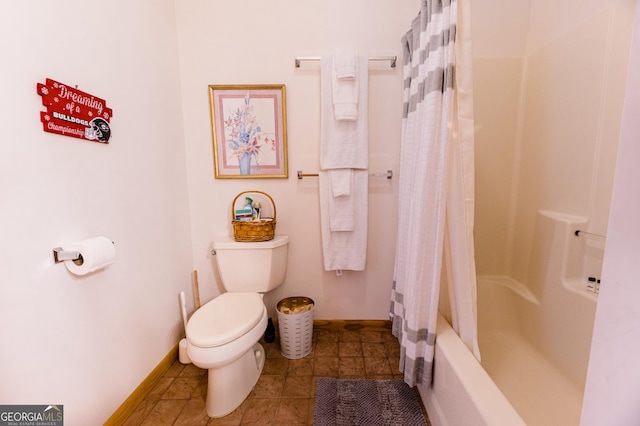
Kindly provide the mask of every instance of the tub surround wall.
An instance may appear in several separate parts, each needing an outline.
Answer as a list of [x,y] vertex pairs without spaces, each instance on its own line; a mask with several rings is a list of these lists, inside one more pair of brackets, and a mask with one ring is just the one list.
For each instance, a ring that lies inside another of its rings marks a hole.
[[599,269],[602,260],[596,265],[586,265],[577,259],[584,259],[585,247],[581,237],[575,237],[574,230],[588,225],[583,218],[546,211],[538,212],[527,282],[521,283],[508,277],[478,277],[478,306],[479,338],[483,366],[505,395],[528,424],[550,424],[579,425],[596,305],[596,295],[587,290],[587,270]]
[[[527,344],[541,345],[541,354],[556,359],[555,366],[568,370],[567,382],[583,387],[596,296],[583,291],[588,276],[599,277],[604,251],[604,243],[571,236],[572,226],[605,235],[624,95],[635,2],[626,0],[554,2],[550,0],[512,2],[499,8],[499,25],[487,13],[496,13],[496,8],[474,7],[474,95],[476,119],[476,206],[475,221],[476,267],[479,275],[509,276],[510,289],[503,295],[504,303],[519,302],[504,307],[517,319],[506,331],[518,333]],[[453,409],[447,414],[457,419],[465,410]],[[466,424],[478,424],[475,417],[470,417]],[[559,246],[549,245],[559,235]],[[578,405],[583,394],[576,390]],[[573,421],[580,415],[574,408]],[[563,212],[544,214],[539,211]],[[437,386],[434,398],[439,399]]]
[[[482,41],[491,34],[493,44],[474,44],[474,87],[476,119],[476,262],[479,275],[509,275],[521,282],[526,282],[535,229],[537,210],[548,210],[588,218],[590,232],[605,234],[625,87],[634,2],[627,0],[556,2],[549,0],[532,2],[514,2],[505,11],[504,22],[519,22],[513,33],[499,37],[499,32],[510,27],[499,25],[492,29],[474,27],[477,35],[473,41]],[[485,11],[474,8],[474,18],[481,19]],[[481,26],[493,22],[489,17]]]
[[[529,300],[522,297],[522,284],[506,277],[480,277],[478,281],[478,303],[482,310],[479,315],[479,338],[482,355],[482,366],[527,424],[536,425],[558,424],[567,425],[578,425],[579,421],[583,390],[582,384],[578,384],[558,365],[563,359],[552,359],[544,349],[535,346],[528,333],[533,327],[538,331],[553,333],[553,324],[537,324],[534,315],[543,309],[534,299]],[[575,353],[575,349],[568,347],[569,352]],[[563,342],[564,349],[571,345]]]
[[[588,276],[584,274],[583,265],[574,260],[584,255],[583,247],[573,231],[587,225],[584,219],[560,214],[553,212],[544,211],[539,213],[535,229],[534,245],[530,261],[529,274],[525,285],[535,298],[536,303],[519,303],[517,307],[520,329],[533,346],[549,359],[568,377],[579,387],[583,389],[585,379],[596,305],[596,296],[586,290]],[[603,262],[600,258],[599,265],[591,265],[598,270]]]
[[509,269],[510,256],[508,248],[513,231],[510,226],[510,205],[514,184],[513,176],[517,166],[515,141],[519,122],[519,107],[522,88],[521,84],[524,62],[521,57],[474,57],[473,63],[474,81],[474,101],[476,124],[476,142],[475,161],[476,173],[475,226],[474,230],[476,270],[479,275],[505,274]]
[[[527,424],[550,424],[577,425],[579,421],[596,305],[596,295],[587,291],[584,262],[577,261],[585,254],[585,247],[574,233],[575,229],[588,225],[584,218],[546,211],[538,213],[527,281],[522,283],[505,276],[478,276],[478,325],[482,367],[467,351],[454,349],[461,346],[466,348],[440,315],[439,320],[434,379],[433,385],[421,388],[426,407],[432,407],[437,414],[435,424],[465,424],[510,425],[499,416],[507,416],[514,408]],[[487,410],[497,418],[489,418],[482,410]],[[596,269],[600,265],[589,265]]]
[[[547,288],[549,268],[557,270],[559,257],[547,258],[538,255],[545,250],[539,243],[546,233],[565,232],[565,224],[555,224],[540,216],[539,211],[562,212],[575,219],[581,230],[606,235],[625,89],[636,0],[627,0],[555,2],[551,0],[515,2],[506,11],[505,22],[520,22],[513,36],[493,37],[494,44],[474,45],[474,73],[476,124],[476,262],[478,274],[508,276],[513,288],[528,292],[541,302],[539,306],[518,297],[520,307],[533,316],[518,324],[528,341],[543,343],[548,339],[584,348],[590,340],[595,295],[582,293],[588,276],[602,278],[602,286],[607,286],[605,276],[600,276],[604,254],[604,242],[582,238],[570,238],[562,244],[568,252],[560,281]],[[567,351],[565,346],[542,345],[542,351],[566,368],[572,383],[584,383],[585,370],[589,357],[588,352]],[[606,387],[609,393],[600,401],[591,395],[601,392],[595,384],[585,394],[585,412],[606,416],[608,401],[615,399],[619,408],[618,395],[625,390]],[[602,337],[601,346],[592,349],[592,353],[608,353],[607,337]],[[484,35],[497,33],[504,27],[498,24],[495,29],[482,31]],[[546,320],[543,313],[555,305],[555,314]],[[607,381],[597,368],[594,383]],[[493,161],[496,147],[502,151],[499,161]],[[608,324],[602,327],[601,336],[608,336]],[[550,247],[555,256],[561,255],[559,247]],[[606,315],[619,309],[609,304]],[[485,12],[474,8],[474,18]],[[535,324],[556,324],[539,329]],[[504,90],[516,85],[520,90]]]
[[518,281],[525,282],[528,272],[527,268],[535,233],[536,211],[547,210],[589,218],[590,232],[605,233],[615,159],[611,154],[617,149],[628,59],[631,22],[625,2],[611,1],[593,8],[590,15],[582,11],[584,5],[580,1],[572,9],[581,10],[568,24],[567,28],[550,36],[539,37],[543,19],[552,19],[548,12],[556,13],[556,7],[548,9],[532,1],[532,32],[524,73],[521,138],[518,146],[520,159],[517,174],[517,186],[513,195],[513,222],[512,261],[509,274]]

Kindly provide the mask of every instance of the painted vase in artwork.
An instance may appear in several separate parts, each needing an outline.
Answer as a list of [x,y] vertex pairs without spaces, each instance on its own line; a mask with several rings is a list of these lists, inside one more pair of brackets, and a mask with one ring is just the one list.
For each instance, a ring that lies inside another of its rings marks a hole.
[[248,152],[244,152],[242,156],[238,159],[239,163],[240,174],[243,175],[248,175],[250,174],[251,164],[251,156]]

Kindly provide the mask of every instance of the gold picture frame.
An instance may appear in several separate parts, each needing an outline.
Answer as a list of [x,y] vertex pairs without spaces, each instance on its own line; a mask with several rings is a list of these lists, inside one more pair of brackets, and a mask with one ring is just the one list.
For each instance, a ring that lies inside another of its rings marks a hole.
[[286,96],[284,84],[264,84],[260,85],[208,85],[212,129],[215,179],[279,178],[288,178],[288,170],[286,112]]

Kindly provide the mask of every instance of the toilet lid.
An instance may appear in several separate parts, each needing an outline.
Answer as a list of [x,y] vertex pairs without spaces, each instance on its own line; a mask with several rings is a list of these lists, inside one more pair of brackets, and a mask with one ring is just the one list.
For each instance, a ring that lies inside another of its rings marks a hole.
[[194,313],[188,322],[186,331],[187,337],[191,344],[200,347],[213,347],[223,345],[237,338],[251,330],[260,320],[264,312],[265,308],[263,301],[258,293],[232,293],[228,292],[219,296],[204,305]]

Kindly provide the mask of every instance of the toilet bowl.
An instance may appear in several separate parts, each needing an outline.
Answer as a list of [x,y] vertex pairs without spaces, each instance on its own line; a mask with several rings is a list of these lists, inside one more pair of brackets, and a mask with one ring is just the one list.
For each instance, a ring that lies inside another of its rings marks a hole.
[[211,417],[222,417],[234,411],[247,397],[257,382],[264,366],[265,352],[259,341],[266,329],[268,322],[268,313],[263,301],[263,293],[277,287],[285,280],[288,237],[280,236],[269,242],[249,243],[239,243],[223,237],[213,243],[224,287],[229,291],[216,297],[198,309],[190,318],[186,326],[187,354],[194,365],[208,370],[208,379],[206,403],[207,414]]
[[196,311],[188,322],[187,331],[188,338],[187,349],[190,360],[198,367],[208,369],[208,378],[207,395],[215,395],[215,398],[207,398],[206,410],[210,417],[221,417],[230,413],[241,404],[248,395],[260,376],[265,360],[264,348],[258,342],[265,330],[268,322],[267,311],[259,293],[224,293],[206,304]]

